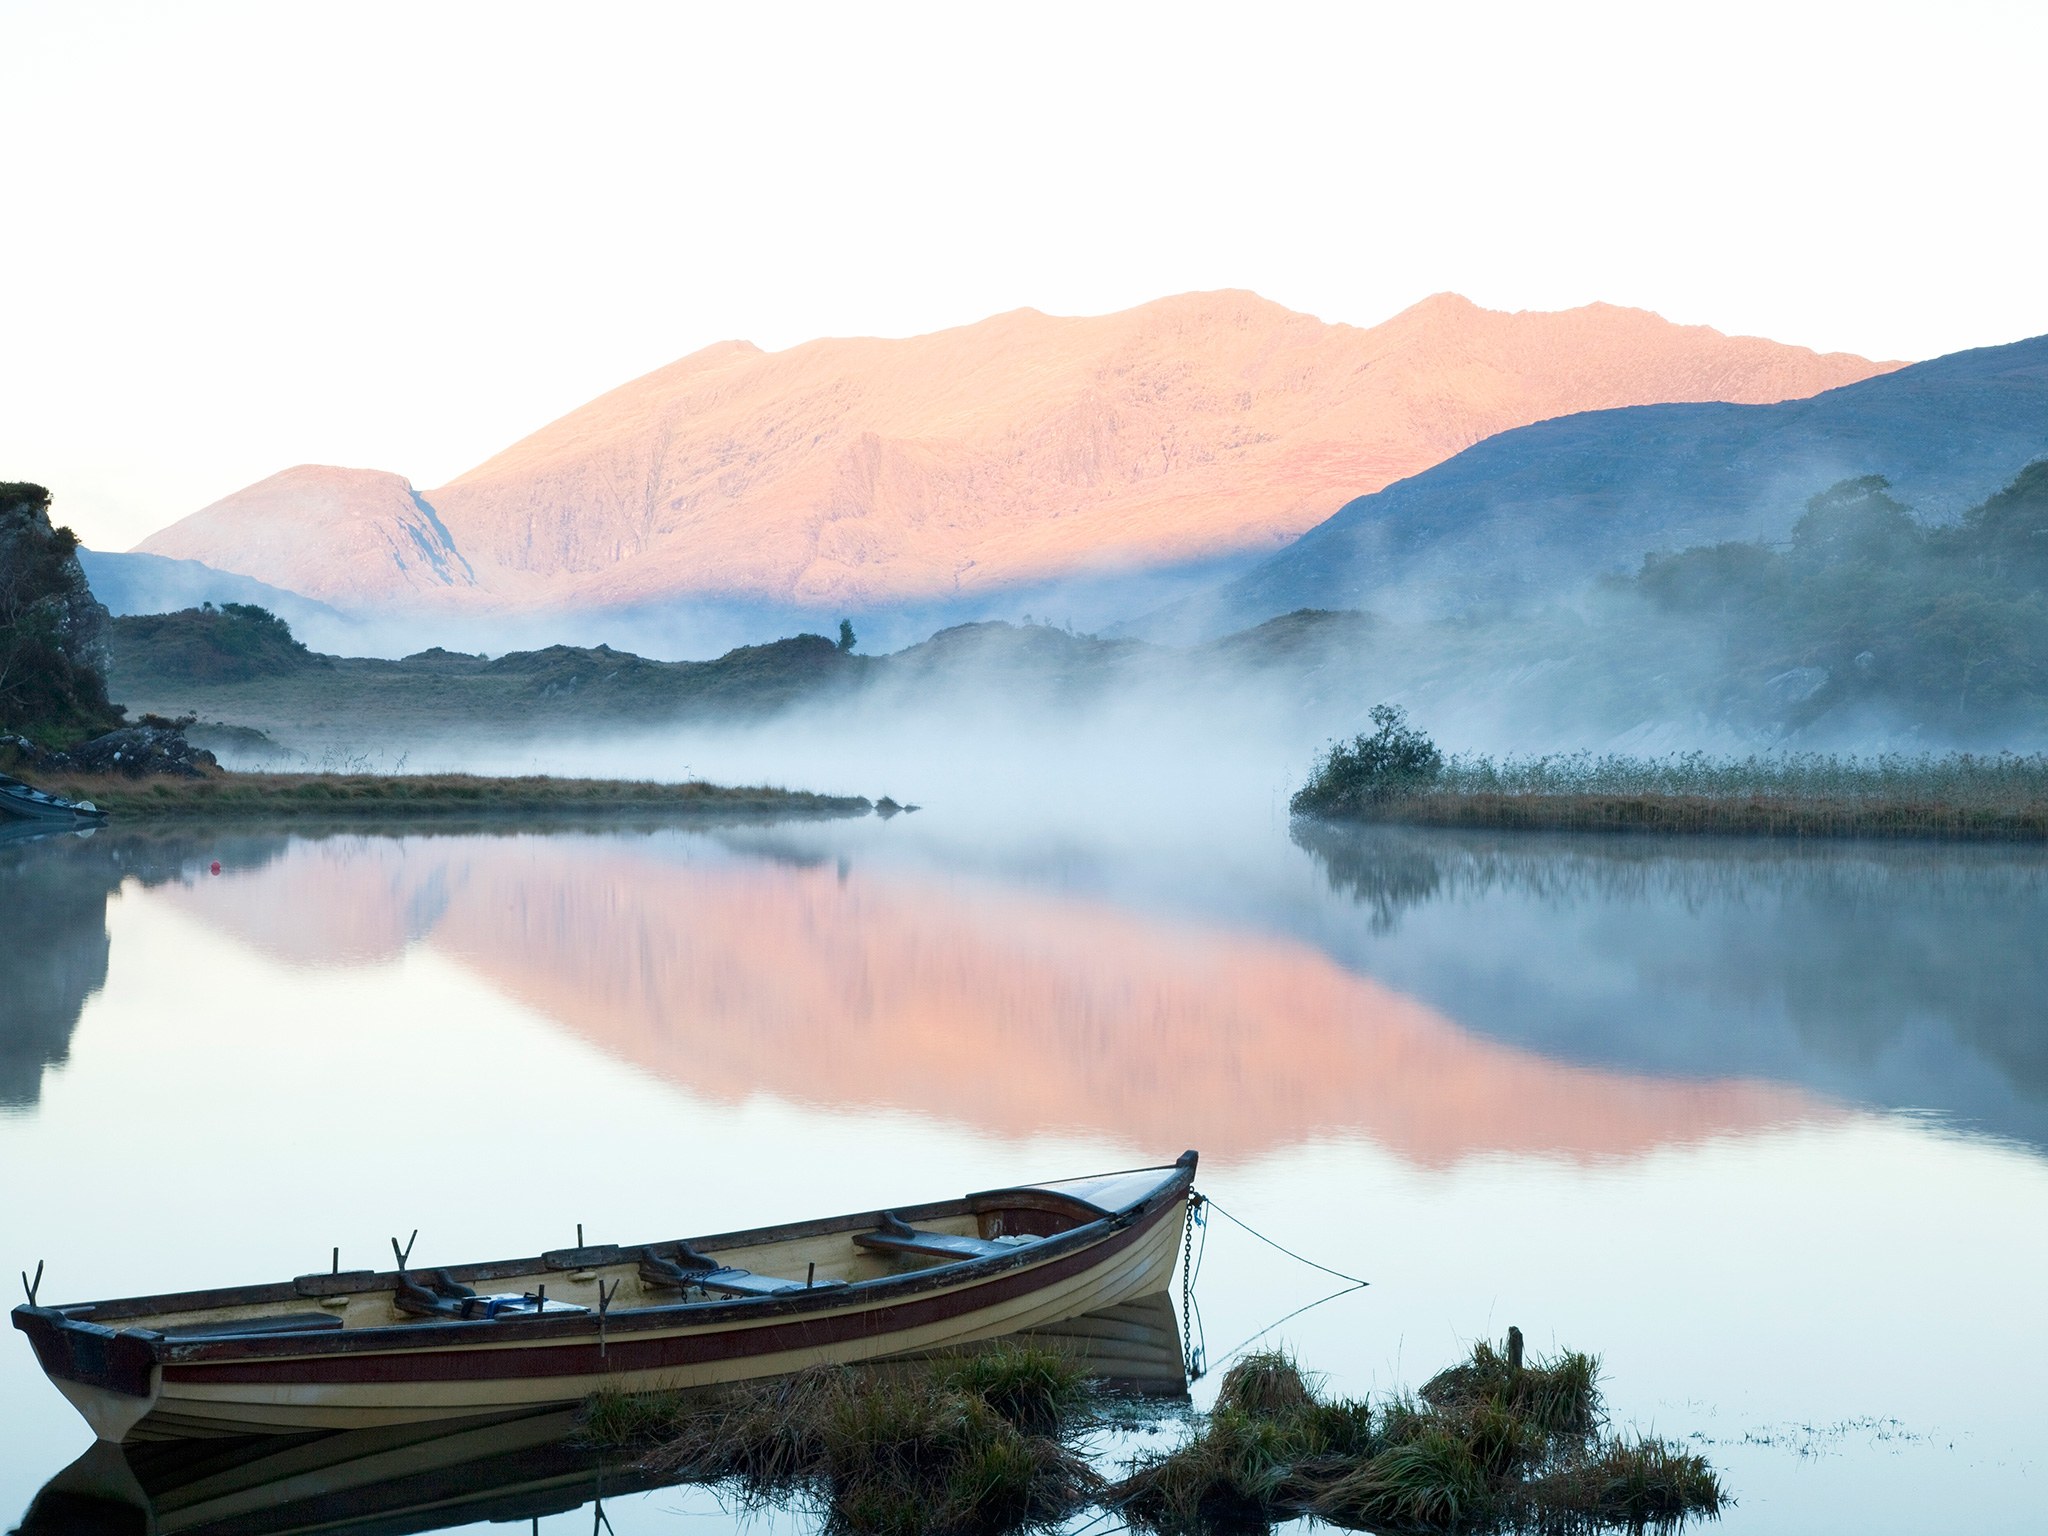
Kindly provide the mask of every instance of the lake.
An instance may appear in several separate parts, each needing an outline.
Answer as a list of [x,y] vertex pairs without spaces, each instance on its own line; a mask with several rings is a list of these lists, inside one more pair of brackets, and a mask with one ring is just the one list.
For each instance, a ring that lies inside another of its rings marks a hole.
[[[1200,1187],[1234,1217],[1370,1288],[1267,1327],[1333,1289],[1332,1280],[1213,1218],[1198,1296],[1211,1361],[1248,1339],[1282,1340],[1347,1393],[1411,1386],[1514,1323],[1538,1351],[1579,1346],[1602,1356],[1613,1420],[1687,1441],[1710,1457],[1739,1501],[1724,1527],[1751,1533],[2038,1530],[2048,1338],[2038,1324],[2048,1231],[2048,856],[2017,849],[1724,843],[1309,829],[1268,808],[1215,820],[1180,808],[1134,832],[1111,818],[988,835],[964,812],[775,825],[107,832],[0,846],[0,1169],[6,1271],[48,1260],[45,1301],[181,1288],[377,1263],[390,1237],[420,1230],[416,1263],[444,1263],[558,1246],[736,1227],[1203,1153]],[[11,1522],[91,1438],[13,1334],[0,1350],[0,1523]],[[729,1529],[738,1522],[701,1491],[664,1489],[606,1501],[619,1533]],[[588,1529],[584,1507],[539,1520],[543,1532]]]

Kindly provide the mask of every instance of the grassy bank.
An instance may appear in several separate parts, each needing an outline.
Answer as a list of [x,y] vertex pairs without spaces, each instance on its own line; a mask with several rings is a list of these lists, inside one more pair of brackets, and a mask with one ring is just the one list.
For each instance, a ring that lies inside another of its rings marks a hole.
[[1846,837],[2048,841],[2048,755],[1885,755],[1867,758],[1805,753],[1730,759],[1690,753],[1655,759],[1585,754],[1496,759],[1480,756],[1437,756],[1424,738],[1403,757],[1397,755],[1407,744],[1403,722],[1392,716],[1379,735],[1332,747],[1292,802],[1295,812],[1332,820],[1515,830],[1596,831],[1789,837]]
[[862,814],[873,808],[867,799],[761,787],[729,787],[700,782],[670,783],[535,776],[226,773],[191,779],[53,774],[39,777],[37,786],[72,799],[90,800],[115,818],[374,818],[556,814],[768,814],[838,816]]

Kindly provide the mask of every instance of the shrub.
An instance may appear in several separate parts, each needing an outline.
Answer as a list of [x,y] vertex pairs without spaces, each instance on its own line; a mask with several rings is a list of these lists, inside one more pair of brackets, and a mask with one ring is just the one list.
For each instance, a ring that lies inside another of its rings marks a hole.
[[1397,706],[1383,704],[1374,707],[1369,715],[1376,729],[1369,735],[1361,733],[1348,743],[1334,742],[1316,764],[1306,785],[1292,797],[1290,808],[1297,813],[1342,810],[1414,793],[1435,783],[1443,769],[1444,757],[1427,735],[1409,726],[1405,712]]

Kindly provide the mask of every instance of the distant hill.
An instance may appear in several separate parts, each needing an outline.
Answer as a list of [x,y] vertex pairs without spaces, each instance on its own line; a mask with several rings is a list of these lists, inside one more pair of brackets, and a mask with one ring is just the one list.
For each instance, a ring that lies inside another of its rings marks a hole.
[[147,658],[148,672],[206,683],[243,682],[259,678],[286,676],[312,667],[332,665],[332,658],[312,652],[294,637],[288,623],[259,606],[232,603],[170,612],[117,617],[111,622],[110,648],[119,665],[132,667],[135,658]]
[[824,339],[772,354],[738,341],[705,349],[598,398],[434,491],[378,471],[301,465],[223,499],[144,541],[142,551],[201,561],[348,607],[474,607],[501,612],[739,600],[830,613],[1012,593],[1057,580],[1259,557],[1326,518],[1352,497],[1423,469],[1502,429],[1566,413],[1657,400],[1788,400],[1895,366],[1673,324],[1644,311],[1596,305],[1560,313],[1498,313],[1440,294],[1371,329],[1329,324],[1240,291],[1184,295],[1109,316],[1064,319],[1025,309],[926,337]]
[[233,602],[263,607],[284,618],[300,631],[323,622],[341,626],[346,616],[330,606],[295,592],[196,561],[139,553],[79,549],[78,557],[95,597],[115,616],[175,612],[209,602],[220,605]]
[[1354,501],[1280,553],[1203,598],[1190,599],[1135,627],[1145,633],[1220,633],[1300,608],[1365,608],[1411,616],[1448,613],[1470,606],[1571,594],[1602,573],[1631,571],[1648,552],[1727,541],[1786,538],[1810,497],[1840,480],[1879,474],[1922,516],[1950,519],[2005,486],[2031,461],[2048,453],[2048,337],[1946,356],[1805,399],[1766,405],[1657,405],[1584,413],[1503,432],[1424,472]]

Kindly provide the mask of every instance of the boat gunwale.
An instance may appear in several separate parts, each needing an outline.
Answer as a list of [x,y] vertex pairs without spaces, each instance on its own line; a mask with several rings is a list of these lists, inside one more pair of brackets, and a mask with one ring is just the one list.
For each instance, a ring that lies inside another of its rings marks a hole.
[[[635,1334],[687,1325],[709,1327],[887,1305],[1045,1264],[1091,1247],[1185,1200],[1195,1173],[1194,1153],[1155,1169],[1166,1176],[1143,1198],[1113,1211],[1038,1185],[986,1191],[949,1200],[892,1209],[910,1221],[1022,1207],[1093,1216],[1070,1230],[1012,1250],[844,1284],[698,1302],[678,1300],[599,1314],[595,1309],[497,1319],[424,1319],[343,1329],[178,1339],[149,1328],[115,1328],[97,1313],[116,1306],[118,1318],[397,1289],[401,1271],[350,1271],[261,1285],[53,1306],[16,1306],[11,1319],[22,1332],[74,1330],[145,1345],[155,1363],[201,1364],[264,1359],[456,1349],[488,1342],[504,1346],[571,1344],[595,1335]],[[532,1274],[536,1268],[601,1268],[635,1261],[648,1249],[676,1239],[645,1244],[588,1247],[471,1265],[436,1266],[453,1278],[488,1279],[497,1274]],[[703,1252],[876,1228],[884,1212],[875,1210],[688,1239]],[[580,1257],[603,1252],[614,1256],[584,1265]],[[337,1282],[320,1289],[305,1284],[310,1281]],[[548,1262],[577,1255],[574,1265]]]

